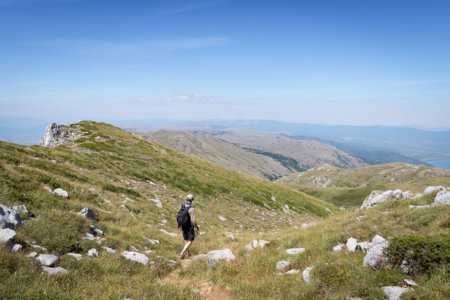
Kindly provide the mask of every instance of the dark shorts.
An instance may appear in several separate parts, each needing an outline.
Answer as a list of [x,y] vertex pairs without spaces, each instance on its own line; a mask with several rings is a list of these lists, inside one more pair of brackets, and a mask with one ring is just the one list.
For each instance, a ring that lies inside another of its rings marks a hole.
[[183,239],[187,241],[194,241],[195,237],[195,234],[194,227],[190,227],[188,228],[183,228],[182,231]]

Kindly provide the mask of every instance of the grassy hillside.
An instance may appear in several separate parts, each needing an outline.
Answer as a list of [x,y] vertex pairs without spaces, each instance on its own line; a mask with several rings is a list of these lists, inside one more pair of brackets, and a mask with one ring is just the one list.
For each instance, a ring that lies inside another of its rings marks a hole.
[[[136,135],[106,124],[84,121],[66,128],[82,135],[74,141],[52,148],[37,146],[24,146],[0,142],[0,203],[6,206],[24,204],[34,215],[27,218],[26,224],[17,228],[17,241],[26,247],[17,254],[10,253],[6,247],[0,245],[0,289],[3,298],[100,298],[121,299],[127,297],[138,299],[152,298],[169,299],[179,298],[194,299],[199,297],[192,290],[175,284],[162,285],[156,281],[178,265],[172,262],[180,251],[181,237],[171,237],[159,229],[177,234],[175,216],[184,195],[189,192],[194,193],[202,234],[192,249],[194,253],[215,249],[221,245],[217,238],[228,232],[265,232],[276,227],[285,227],[313,216],[324,216],[337,209],[331,205],[295,190],[266,181],[253,178],[186,155],[160,145],[146,141]],[[50,253],[61,255],[60,266],[69,270],[69,275],[49,277],[43,274],[38,262],[26,256],[36,250],[29,245],[34,243],[46,248]],[[92,222],[76,214],[84,207],[92,208],[99,220],[94,225],[105,232],[101,244],[83,238]],[[147,253],[151,263],[145,266],[127,261],[119,255],[121,251],[134,249]],[[45,189],[62,188],[69,193],[68,199],[49,192]],[[101,253],[98,258],[88,258],[85,252],[94,247]],[[70,252],[81,253],[85,258],[79,261],[64,254]],[[103,245],[117,250],[117,254],[109,254],[102,250]],[[164,208],[158,208],[152,199],[159,199]],[[147,238],[160,240],[160,244],[152,244]],[[218,220],[222,215],[227,221]],[[276,202],[271,200],[272,195],[276,198]],[[290,208],[287,213],[281,209]]]
[[209,135],[197,135],[189,132],[168,130],[158,130],[158,131],[141,134],[145,139],[159,143],[182,152],[211,162],[242,173],[261,178],[272,180],[291,174],[296,171],[286,167],[277,160],[265,155],[258,154],[241,148],[231,143],[219,139]]
[[436,185],[450,186],[450,170],[446,170],[424,166],[420,166],[403,163],[390,163],[388,164],[371,166],[352,169],[343,169],[328,165],[324,165],[307,171],[292,175],[287,176],[277,181],[277,182],[299,190],[333,204],[339,206],[349,207],[354,206],[360,206],[367,195],[368,195],[374,190],[400,189],[405,190],[409,190],[415,193],[421,193],[427,186]]

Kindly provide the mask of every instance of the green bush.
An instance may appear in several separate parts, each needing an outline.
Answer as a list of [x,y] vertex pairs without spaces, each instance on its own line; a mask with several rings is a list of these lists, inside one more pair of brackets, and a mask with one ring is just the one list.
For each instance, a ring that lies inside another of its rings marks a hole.
[[449,264],[450,258],[450,235],[423,236],[411,234],[393,238],[387,250],[387,254],[390,262],[395,266],[401,266],[404,262],[408,267],[408,273],[412,275],[419,274],[428,274],[443,265]]

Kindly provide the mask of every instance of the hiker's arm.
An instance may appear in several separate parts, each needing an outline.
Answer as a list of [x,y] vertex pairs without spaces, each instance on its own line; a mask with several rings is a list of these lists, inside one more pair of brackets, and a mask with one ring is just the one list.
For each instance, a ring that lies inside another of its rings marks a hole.
[[198,231],[199,229],[199,227],[197,223],[196,222],[195,214],[195,210],[192,206],[188,211],[188,212],[190,216],[191,224],[196,228],[197,228]]

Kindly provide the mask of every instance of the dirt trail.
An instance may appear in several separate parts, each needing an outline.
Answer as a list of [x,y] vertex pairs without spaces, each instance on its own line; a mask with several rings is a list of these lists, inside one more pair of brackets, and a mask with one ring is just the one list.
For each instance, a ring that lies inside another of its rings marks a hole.
[[180,270],[188,267],[191,262],[191,259],[185,259],[181,261],[181,268],[177,268],[173,270],[163,278],[159,280],[159,284],[170,283],[180,285],[185,287],[190,286],[193,290],[197,290],[206,300],[231,300],[233,299],[226,290],[208,281],[192,282],[186,278],[180,278],[179,274]]

